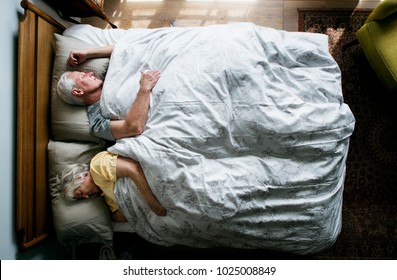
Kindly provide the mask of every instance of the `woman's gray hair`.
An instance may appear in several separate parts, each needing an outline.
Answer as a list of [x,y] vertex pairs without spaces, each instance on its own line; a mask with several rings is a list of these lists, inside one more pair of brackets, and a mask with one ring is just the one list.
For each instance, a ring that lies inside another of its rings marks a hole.
[[89,171],[89,164],[78,163],[80,164],[72,164],[68,166],[54,178],[52,183],[58,185],[60,191],[65,198],[72,201],[76,200],[74,193],[76,189],[80,187],[83,183],[86,176]]
[[85,106],[86,105],[83,99],[77,96],[73,95],[72,91],[76,86],[76,85],[75,81],[71,78],[69,78],[70,71],[63,73],[59,80],[57,84],[57,93],[60,98],[66,103],[73,105]]

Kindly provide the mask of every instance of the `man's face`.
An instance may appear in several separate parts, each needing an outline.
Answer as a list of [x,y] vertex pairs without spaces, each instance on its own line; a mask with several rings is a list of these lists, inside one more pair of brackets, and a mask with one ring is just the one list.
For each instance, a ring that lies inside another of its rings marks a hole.
[[93,92],[97,92],[96,91],[103,86],[103,81],[95,76],[93,72],[84,72],[74,71],[69,74],[69,78],[73,79],[75,82],[77,88],[84,91],[85,94],[89,94]]

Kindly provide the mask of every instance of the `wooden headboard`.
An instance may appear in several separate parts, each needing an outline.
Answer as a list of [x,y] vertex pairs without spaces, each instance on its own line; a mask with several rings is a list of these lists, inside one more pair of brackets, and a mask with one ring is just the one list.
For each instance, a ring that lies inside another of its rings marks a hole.
[[18,55],[17,137],[17,159],[16,222],[19,248],[24,251],[46,238],[50,229],[48,197],[47,145],[50,137],[49,123],[50,115],[51,80],[54,54],[53,45],[53,34],[62,32],[65,27],[39,9],[30,2],[23,0],[20,5],[25,9],[24,17],[19,24]]

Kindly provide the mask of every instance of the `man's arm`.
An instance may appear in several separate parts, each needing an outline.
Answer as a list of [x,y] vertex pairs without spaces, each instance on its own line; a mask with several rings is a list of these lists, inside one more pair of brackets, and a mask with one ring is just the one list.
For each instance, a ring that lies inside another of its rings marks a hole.
[[89,119],[89,125],[91,133],[100,138],[112,141],[125,137],[137,136],[142,133],[147,120],[150,100],[150,92],[157,82],[160,76],[160,71],[150,71],[142,74],[140,88],[136,98],[125,118],[120,120],[111,120],[104,117],[101,112],[99,103],[88,106],[87,111]]
[[143,73],[140,82],[140,88],[138,92],[137,96],[128,113],[123,120],[111,120],[110,123],[111,132],[114,138],[117,139],[138,135],[142,133],[146,124],[147,119],[149,110],[150,98],[150,93],[153,88],[156,84],[160,77],[160,71],[150,71]]
[[82,50],[71,51],[68,58],[68,63],[72,66],[76,66],[84,62],[88,59],[99,58],[103,58],[110,57],[114,47],[112,46],[107,46],[103,47],[93,48]]
[[166,209],[161,205],[154,195],[150,188],[144,173],[139,163],[129,158],[121,157],[123,156],[117,156],[116,170],[117,178],[124,177],[130,177],[134,182],[143,197],[148,205],[157,215],[161,216],[165,216],[167,213]]

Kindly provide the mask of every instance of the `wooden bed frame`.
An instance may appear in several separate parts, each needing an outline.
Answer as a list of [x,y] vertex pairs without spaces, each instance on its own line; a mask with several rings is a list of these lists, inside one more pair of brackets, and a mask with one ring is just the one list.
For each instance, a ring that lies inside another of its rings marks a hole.
[[19,25],[18,54],[17,137],[17,158],[16,223],[19,249],[23,251],[33,246],[47,237],[51,227],[49,198],[47,156],[47,147],[50,137],[49,123],[50,119],[51,78],[54,56],[53,42],[55,33],[60,33],[66,28],[61,24],[28,1],[24,0],[20,4],[25,10],[24,16]]

